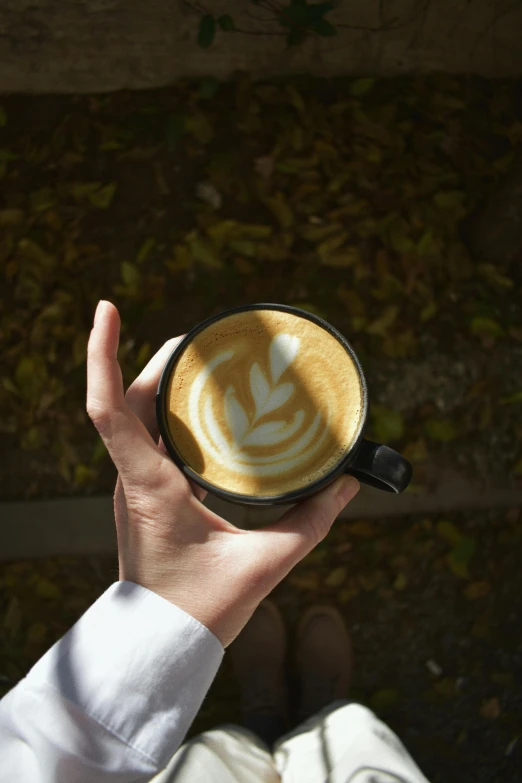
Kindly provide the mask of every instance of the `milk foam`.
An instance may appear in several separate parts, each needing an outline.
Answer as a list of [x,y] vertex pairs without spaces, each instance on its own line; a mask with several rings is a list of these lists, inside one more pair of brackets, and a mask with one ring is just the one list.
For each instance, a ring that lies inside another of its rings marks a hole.
[[[348,353],[333,336],[307,319],[277,311],[261,310],[234,315],[209,327],[194,339],[179,359],[170,383],[169,428],[176,446],[187,463],[208,480],[233,492],[262,495],[278,494],[317,479],[335,465],[353,442],[362,409],[362,392],[358,374]],[[339,371],[333,373],[328,358],[340,363]],[[180,437],[180,422],[186,425]],[[329,358],[322,349],[329,348]],[[344,384],[345,391],[336,384]]]

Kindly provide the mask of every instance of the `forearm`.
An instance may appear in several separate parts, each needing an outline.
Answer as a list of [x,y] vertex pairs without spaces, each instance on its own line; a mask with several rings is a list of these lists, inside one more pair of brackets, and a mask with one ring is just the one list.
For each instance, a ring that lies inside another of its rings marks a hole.
[[2,746],[1,783],[17,779],[33,783],[87,783],[91,781],[146,781],[164,767],[181,743],[219,667],[223,654],[221,643],[201,624],[161,597],[131,582],[119,582],[112,585],[63,638],[48,651],[29,673],[0,703],[0,741]]

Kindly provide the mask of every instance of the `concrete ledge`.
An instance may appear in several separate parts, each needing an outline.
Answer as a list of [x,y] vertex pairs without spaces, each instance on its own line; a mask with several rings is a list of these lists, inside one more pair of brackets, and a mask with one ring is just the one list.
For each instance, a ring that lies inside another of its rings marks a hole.
[[[64,555],[78,555],[100,553],[116,553],[117,544],[111,496],[102,496],[38,501],[0,502],[0,528],[2,539],[0,560],[28,559]],[[458,510],[501,507],[522,506],[522,481],[500,485],[478,484],[454,472],[430,467],[423,472],[424,486],[418,491],[409,491],[399,497],[363,486],[357,497],[340,515],[340,519],[373,518],[423,514],[434,514]],[[252,529],[269,524],[279,518],[288,506],[258,508],[235,505],[208,496],[206,505],[238,527]]]

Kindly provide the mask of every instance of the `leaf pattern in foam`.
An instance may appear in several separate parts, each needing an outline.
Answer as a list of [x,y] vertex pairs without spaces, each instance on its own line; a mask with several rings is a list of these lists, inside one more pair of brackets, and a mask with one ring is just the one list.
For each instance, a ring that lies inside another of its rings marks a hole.
[[270,386],[259,364],[257,362],[252,365],[250,372],[250,384],[252,395],[254,399],[256,408],[256,416],[260,415],[259,411],[261,411],[270,394]]
[[240,443],[249,428],[249,422],[248,417],[243,407],[235,396],[235,391],[233,387],[229,386],[226,391],[225,396],[225,411],[228,424],[231,432],[236,443]]
[[280,407],[285,404],[293,393],[294,389],[294,384],[290,383],[285,383],[276,387],[271,393],[263,406],[256,414],[256,419]]
[[242,446],[266,446],[279,444],[293,435],[300,427],[304,419],[304,411],[300,410],[295,414],[293,423],[289,425],[282,421],[269,422],[259,425],[244,438]]
[[296,336],[294,336],[284,333],[275,336],[271,343],[269,351],[271,374],[273,383],[276,384],[283,373],[294,360],[300,348],[300,339]]

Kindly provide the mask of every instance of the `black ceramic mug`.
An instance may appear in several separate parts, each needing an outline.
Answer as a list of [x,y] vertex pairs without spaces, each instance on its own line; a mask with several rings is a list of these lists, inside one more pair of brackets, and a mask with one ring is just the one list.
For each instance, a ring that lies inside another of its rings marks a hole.
[[347,339],[322,318],[298,308],[276,304],[255,304],[226,310],[200,323],[183,338],[167,361],[159,382],[156,401],[157,423],[168,453],[186,477],[213,494],[231,502],[254,505],[292,504],[316,493],[343,473],[353,474],[360,482],[394,494],[405,491],[412,477],[412,467],[406,459],[389,447],[363,439],[368,413],[368,389],[362,366]]

